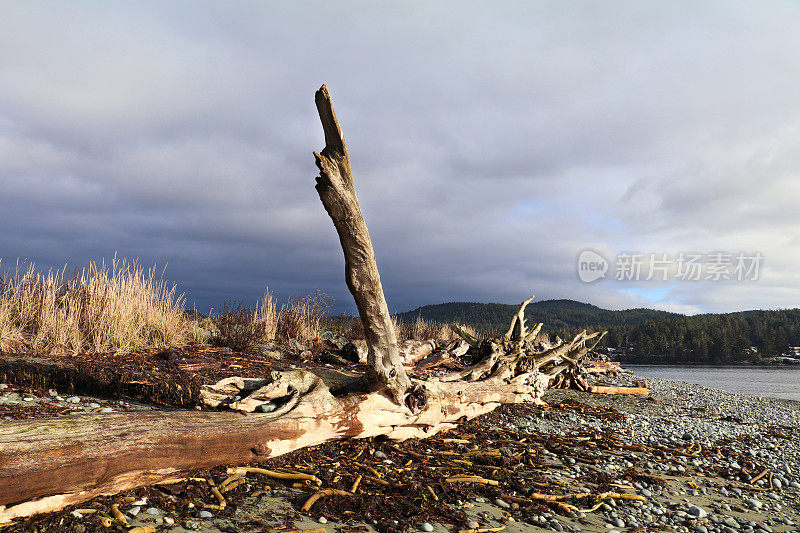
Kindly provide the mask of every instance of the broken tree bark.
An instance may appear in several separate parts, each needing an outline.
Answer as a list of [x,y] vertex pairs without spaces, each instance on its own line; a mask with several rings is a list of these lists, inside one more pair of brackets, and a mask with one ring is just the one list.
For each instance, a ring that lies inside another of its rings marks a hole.
[[[411,388],[411,382],[403,368],[393,324],[385,299],[370,237],[356,194],[350,160],[345,140],[338,122],[327,87],[323,85],[315,94],[315,100],[325,136],[325,147],[320,153],[314,152],[316,163],[320,171],[316,186],[319,196],[337,231],[345,257],[345,272],[347,285],[355,300],[364,329],[368,348],[368,372],[365,383],[381,385],[386,388],[397,403],[401,404],[406,398],[406,394]],[[417,409],[420,402],[424,404],[424,396],[417,394],[410,397],[409,407]]]
[[[109,495],[135,487],[184,477],[193,470],[223,464],[238,464],[259,461],[305,447],[340,438],[361,438],[382,435],[395,439],[422,438],[492,410],[504,403],[538,402],[552,379],[591,350],[585,343],[599,335],[582,332],[570,341],[560,341],[552,345],[536,339],[541,324],[528,331],[523,312],[530,299],[523,303],[505,336],[481,341],[462,333],[477,361],[473,367],[436,379],[411,381],[403,369],[391,320],[388,314],[367,229],[357,201],[347,149],[325,86],[315,94],[327,145],[316,158],[320,171],[316,189],[339,234],[345,257],[347,282],[357,304],[368,335],[370,372],[366,381],[376,382],[380,390],[364,390],[362,377],[322,369],[278,372],[239,403],[254,411],[259,404],[272,403],[273,413],[246,413],[186,411],[74,415],[61,418],[4,422],[0,427],[0,523],[22,516],[52,511],[102,495]],[[242,383],[218,394],[230,396],[228,404],[248,385]]]

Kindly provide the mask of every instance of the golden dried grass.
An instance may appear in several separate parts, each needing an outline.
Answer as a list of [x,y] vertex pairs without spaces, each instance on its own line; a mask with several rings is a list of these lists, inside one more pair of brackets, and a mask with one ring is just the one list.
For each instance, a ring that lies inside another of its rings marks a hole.
[[93,263],[70,276],[66,275],[66,269],[37,272],[33,263],[23,267],[18,261],[15,272],[4,278],[0,276],[0,350],[19,353],[74,354],[85,352],[126,352],[137,348],[181,344],[194,337],[194,325],[185,316],[183,295],[176,294],[176,285],[168,285],[154,267],[146,270],[136,261],[120,260],[115,257],[110,265]]

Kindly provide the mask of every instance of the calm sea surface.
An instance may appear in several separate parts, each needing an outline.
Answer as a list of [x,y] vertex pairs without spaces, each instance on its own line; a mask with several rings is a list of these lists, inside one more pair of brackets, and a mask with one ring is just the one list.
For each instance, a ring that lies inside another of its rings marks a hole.
[[623,367],[631,368],[638,375],[694,383],[713,388],[751,395],[788,399],[800,401],[800,368],[795,366],[746,367],[710,366],[674,366],[636,365],[624,364]]

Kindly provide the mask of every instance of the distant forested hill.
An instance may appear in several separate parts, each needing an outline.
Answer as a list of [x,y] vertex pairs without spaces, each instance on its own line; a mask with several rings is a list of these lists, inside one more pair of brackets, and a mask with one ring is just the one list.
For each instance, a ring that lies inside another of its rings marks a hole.
[[792,353],[792,347],[800,346],[800,309],[764,310],[719,314],[706,314],[690,316],[679,315],[666,320],[648,321],[632,327],[612,328],[606,341],[608,346],[624,348],[623,359],[633,362],[703,363],[712,364],[733,363],[746,361],[757,362],[764,357]]
[[[606,310],[593,305],[570,300],[545,300],[529,304],[526,310],[526,316],[529,324],[544,322],[544,330],[551,333],[566,332],[587,328],[606,328],[614,326],[632,326],[648,320],[658,320],[681,316],[673,313],[648,309],[634,309],[619,311]],[[413,322],[419,315],[424,319],[443,323],[460,323],[470,325],[480,332],[499,332],[507,329],[513,316],[518,309],[518,305],[490,303],[453,302],[435,305],[428,305],[398,315],[404,322]]]
[[[623,361],[662,363],[700,363],[715,364],[745,362],[757,362],[764,357],[792,353],[792,347],[800,347],[800,309],[774,310],[759,310],[720,314],[706,314],[690,316],[648,309],[636,309],[613,311],[570,300],[549,300],[531,303],[525,312],[530,324],[543,321],[545,332],[563,337],[573,335],[584,328],[591,331],[608,330],[608,334],[600,346],[617,349],[617,353]],[[404,322],[412,322],[419,316],[426,320],[442,323],[459,323],[471,325],[479,332],[502,332],[506,330],[518,305],[455,302],[436,305],[429,305],[398,315]]]

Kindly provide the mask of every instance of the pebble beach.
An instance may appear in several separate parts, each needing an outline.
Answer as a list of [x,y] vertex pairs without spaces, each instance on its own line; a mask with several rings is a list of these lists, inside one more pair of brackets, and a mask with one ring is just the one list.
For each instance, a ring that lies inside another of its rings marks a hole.
[[[538,454],[555,493],[572,494],[595,490],[585,480],[602,478],[626,497],[607,497],[591,509],[540,507],[533,512],[529,495],[499,488],[495,492],[477,491],[444,503],[463,518],[457,524],[434,520],[388,524],[350,514],[345,522],[329,515],[296,512],[300,488],[279,488],[265,495],[254,486],[243,491],[233,510],[224,514],[199,508],[188,515],[177,515],[153,497],[131,496],[122,508],[131,527],[152,527],[155,531],[252,532],[270,530],[270,526],[253,529],[252,518],[267,515],[274,524],[274,531],[282,530],[289,519],[294,529],[337,532],[398,530],[447,532],[470,531],[521,531],[622,532],[655,531],[747,533],[751,532],[800,531],[800,402],[748,396],[686,383],[650,378],[648,396],[590,394],[573,390],[549,390],[544,400],[553,407],[504,406],[474,423],[496,430],[542,435],[551,441]],[[7,386],[0,389],[0,405],[51,405],[79,417],[81,410],[99,412],[116,409],[117,405],[94,398],[22,391]],[[98,530],[92,516],[65,510],[33,525],[12,524],[8,531],[72,531],[83,533]],[[621,444],[619,449],[579,449],[558,444],[559,440],[588,433],[611,435]],[[386,452],[374,451],[374,458],[391,464],[396,458],[389,447]],[[613,382],[623,386],[643,378],[625,373]]]

